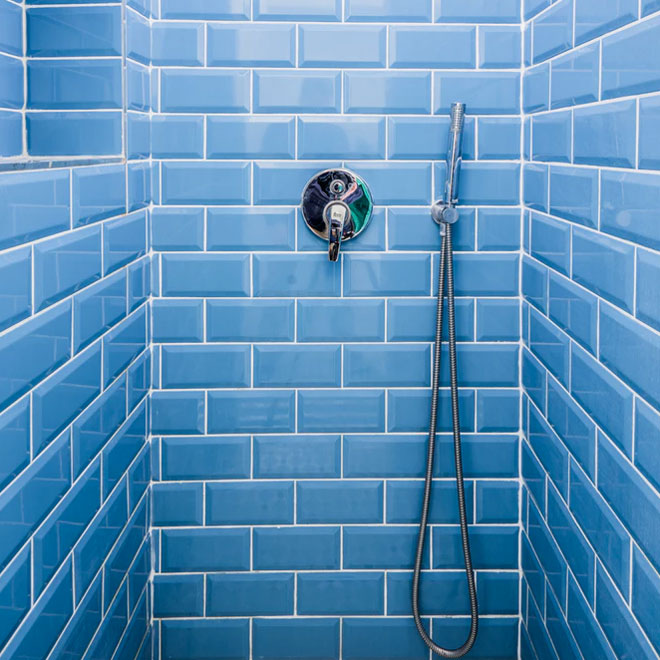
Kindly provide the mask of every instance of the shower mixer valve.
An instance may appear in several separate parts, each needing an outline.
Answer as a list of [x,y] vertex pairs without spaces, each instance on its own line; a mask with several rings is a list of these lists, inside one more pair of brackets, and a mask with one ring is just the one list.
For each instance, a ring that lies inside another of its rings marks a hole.
[[311,231],[319,237],[328,241],[328,257],[330,261],[338,261],[342,242],[353,238],[358,235],[369,225],[373,212],[373,200],[369,188],[359,176],[346,169],[333,169],[320,172],[307,183],[303,192],[301,208],[304,220]]

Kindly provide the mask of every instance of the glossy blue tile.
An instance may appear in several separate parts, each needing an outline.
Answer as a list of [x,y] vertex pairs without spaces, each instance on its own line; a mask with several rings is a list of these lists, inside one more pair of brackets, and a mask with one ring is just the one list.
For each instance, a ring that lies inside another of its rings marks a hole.
[[[388,155],[390,159],[407,159],[414,160],[422,158],[431,160],[435,159],[438,153],[444,153],[447,148],[449,118],[441,116],[427,117],[395,117],[388,117]],[[475,129],[476,123],[473,118],[468,116],[464,121],[463,159],[473,159],[475,155]]]
[[[423,497],[423,483],[416,481],[388,481],[387,486],[387,513],[386,522],[407,524],[415,522],[419,515]],[[458,524],[458,513],[455,505],[456,499],[456,490],[453,483],[446,481],[436,481],[434,485],[430,501],[429,518],[430,522],[440,524]],[[465,490],[468,522],[473,522],[474,500],[474,490],[472,482],[467,482]]]
[[430,291],[431,265],[430,255],[390,255],[386,257],[381,255],[345,255],[344,278],[344,294],[350,296],[389,295],[429,295]]
[[514,523],[518,521],[519,498],[519,488],[517,482],[494,482],[482,481],[476,483],[475,501],[476,509],[475,523]]
[[523,350],[521,379],[523,390],[538,407],[543,413],[545,411],[547,384],[547,374],[540,363],[531,352],[527,350]]
[[383,482],[368,481],[364,482],[355,481],[349,482],[315,482],[297,482],[297,512],[296,522],[301,523],[378,523],[383,521]]
[[[387,429],[392,432],[423,432],[427,430],[430,399],[428,392],[408,390],[393,390],[388,393],[388,410]],[[470,391],[459,392],[459,414],[463,431],[473,430],[474,408],[474,393]],[[451,427],[451,413],[449,393],[442,390],[439,398],[441,410],[438,427],[440,431],[449,431]]]
[[660,130],[660,97],[647,97],[639,99],[639,167],[646,169],[660,169],[660,152],[658,148],[656,136]]
[[451,22],[516,23],[520,21],[520,4],[514,0],[504,0],[495,5],[487,0],[435,0],[436,15],[436,22]]
[[76,60],[43,60],[27,61],[27,107],[37,109],[106,109],[121,108],[122,99],[121,80],[121,60]]
[[358,161],[345,163],[348,167],[369,182],[369,186],[376,204],[406,205],[419,204],[429,204],[431,188],[431,168],[429,163],[398,163],[394,164],[382,162],[363,163]]
[[283,205],[294,206],[300,203],[301,192],[305,187],[308,181],[320,171],[340,166],[339,162],[328,161],[311,163],[302,161],[290,162],[281,161],[277,162],[262,161],[254,163],[254,203],[261,205]]
[[636,137],[636,101],[622,101],[615,103],[574,110],[574,126],[573,143],[575,163],[608,166],[635,167]]
[[577,2],[575,16],[575,40],[577,45],[611,31],[636,19],[638,11],[637,3],[633,0],[621,0],[617,2]]
[[220,657],[231,658],[244,658],[249,656],[250,619],[211,620],[197,619],[184,619],[182,620],[167,620],[162,622],[162,638],[161,643],[164,653],[185,660],[193,660],[206,653],[208,649],[223,649]]
[[253,638],[254,652],[266,660],[284,659],[290,656],[292,646],[297,656],[315,660],[339,658],[340,619],[297,618],[299,619],[257,619],[253,625]]
[[548,191],[549,187],[548,180],[548,166],[544,165],[530,164],[525,164],[523,170],[523,200],[526,206],[544,212],[548,212]]
[[601,175],[601,231],[626,238],[652,248],[659,249],[660,245],[653,217],[653,211],[660,202],[660,188],[658,184],[659,179],[656,174],[603,171]]
[[125,212],[126,208],[125,170],[123,166],[112,166],[89,167],[72,169],[73,203],[73,214],[74,226],[89,224]]
[[390,47],[389,65],[394,68],[447,68],[456,69],[476,67],[476,30],[473,26],[422,27],[392,26],[389,32],[389,41]]
[[162,438],[162,464],[164,480],[218,479],[247,478],[250,474],[250,446],[249,437],[204,437]]
[[375,300],[299,300],[298,305],[297,318],[298,340],[318,342],[334,341],[339,337],[346,341],[381,341],[384,337],[384,302]]
[[333,71],[262,71],[254,71],[254,89],[253,108],[254,112],[269,113],[284,113],[288,112],[303,113],[336,113],[340,111],[341,95],[341,84],[340,73]]
[[634,248],[629,245],[601,235],[573,227],[572,264],[573,279],[624,309],[634,312],[633,301],[634,275]]
[[516,27],[488,25],[479,27],[479,67],[491,69],[508,68],[518,68],[521,63],[521,33]]
[[[340,391],[318,390],[307,390],[298,392],[298,430],[309,433],[338,432],[378,432],[384,430],[385,422],[385,394],[383,390]],[[341,419],[330,418],[321,410],[329,405],[333,410],[341,410]]]
[[382,387],[391,386],[428,387],[430,383],[430,352],[427,346],[422,345],[416,346],[410,345],[385,347],[377,345],[354,346],[348,345],[344,347],[343,363],[344,385],[350,387]]
[[153,584],[154,596],[154,616],[159,618],[180,617],[202,617],[204,612],[204,575],[155,575]]
[[341,21],[341,0],[320,0],[312,6],[304,0],[257,0],[254,10],[254,19],[292,21]]
[[569,462],[569,454],[557,436],[553,432],[545,420],[534,407],[530,407],[528,441],[551,480],[564,498],[568,496]]
[[478,300],[476,311],[476,341],[517,341],[519,337],[519,305],[516,300]]
[[146,307],[142,307],[110,332],[103,339],[103,378],[106,386],[126,368],[146,347]]
[[274,524],[292,524],[294,520],[294,484],[290,482],[264,482],[252,481],[248,483],[226,483],[206,484],[206,518],[209,525]]
[[302,67],[342,67],[381,68],[385,66],[387,28],[380,26],[321,25],[303,25],[298,28],[298,64]]
[[599,188],[598,171],[584,168],[560,167],[550,167],[550,212],[554,215],[591,227],[595,227],[598,219],[598,195]]
[[240,204],[249,202],[250,174],[249,164],[240,162],[236,163],[222,163],[206,162],[200,163],[188,162],[162,163],[163,191],[163,204]]
[[3,370],[0,376],[0,406],[5,407],[17,399],[67,360],[70,356],[71,334],[71,302],[65,302],[60,305],[30,320],[0,337],[0,356],[3,366]]
[[24,94],[22,81],[23,71],[22,63],[19,59],[13,58],[0,53],[0,107],[5,108],[22,109],[24,102]]
[[550,79],[550,66],[546,63],[526,70],[523,76],[523,89],[522,100],[523,108],[526,113],[530,113],[549,109]]
[[30,419],[29,402],[27,398],[0,414],[0,435],[3,439],[1,468],[0,475],[0,488],[7,486],[28,464],[30,460]]
[[13,156],[19,156],[22,152],[22,115],[18,112],[0,111],[0,156],[6,157]]
[[[471,536],[471,545],[473,561],[476,568],[497,568],[512,569],[517,568],[518,564],[517,552],[519,540],[519,528],[511,525],[480,525],[474,527]],[[451,526],[438,526],[433,529],[432,537],[433,547],[433,568],[460,568],[463,558],[462,545],[460,541],[460,531],[457,525]]]
[[431,110],[431,75],[427,72],[406,72],[400,71],[387,72],[379,71],[375,72],[349,71],[344,74],[344,111],[348,113],[373,114],[389,113],[396,114],[429,114]]
[[207,579],[207,611],[210,616],[254,616],[291,615],[293,611],[294,577],[292,573],[260,573],[258,574],[223,574],[209,575]]
[[351,0],[347,0],[345,7],[345,21],[361,21],[366,22],[371,21],[380,22],[384,20],[395,22],[399,21],[406,22],[430,22],[432,13],[432,0],[411,0],[403,5],[395,0]]
[[162,293],[166,296],[247,296],[249,292],[249,257],[242,255],[209,254],[199,255],[175,254],[167,254],[162,256]]
[[[524,298],[530,303],[545,313],[548,305],[548,269],[535,261],[524,256],[522,266],[522,287],[521,292]],[[524,314],[525,318],[528,315]]]
[[532,159],[538,161],[570,162],[572,151],[572,115],[570,111],[538,115],[532,119]]
[[246,346],[224,347],[200,345],[201,346],[164,346],[161,351],[162,369],[162,387],[172,389],[214,387],[247,387],[249,383],[250,349]]
[[573,344],[571,359],[571,393],[574,397],[600,426],[623,449],[630,453],[632,444],[633,394],[624,385],[599,363],[584,351]]
[[660,464],[655,449],[658,439],[658,433],[660,429],[660,420],[657,413],[650,407],[638,399],[636,403],[635,416],[635,452],[634,461],[636,465],[656,488],[660,483]]
[[68,229],[70,225],[69,173],[66,169],[57,171],[15,173],[3,175],[0,185],[0,212],[6,220],[0,227],[0,248],[6,248]]
[[[437,303],[434,299],[410,299],[402,298],[388,300],[387,337],[388,341],[433,341],[435,333],[435,322]],[[473,341],[475,328],[474,317],[474,301],[469,299],[457,299],[455,308],[457,341]],[[446,314],[443,323],[443,331],[447,331]]]
[[157,299],[153,301],[152,312],[153,336],[155,342],[203,342],[203,301],[191,300],[161,300]]
[[[298,157],[303,158],[385,158],[385,119],[361,118],[337,119],[332,120],[310,117],[300,117],[298,121]],[[266,156],[269,151],[266,147]]]
[[518,390],[484,389],[477,393],[477,409],[476,430],[480,432],[512,432],[517,430],[519,417],[520,403],[520,396]]
[[[126,56],[131,59],[142,63],[146,65],[150,64],[152,35],[149,22],[137,12],[126,12],[125,19],[125,40]],[[184,42],[184,37],[180,36],[177,42],[177,46],[183,46]],[[170,47],[171,54],[174,55],[174,48]],[[159,51],[154,51],[157,55]]]
[[285,159],[294,157],[294,139],[295,127],[293,118],[250,118],[208,117],[207,122],[207,157],[212,158],[281,158]]
[[434,114],[447,114],[451,103],[458,99],[466,103],[471,114],[518,114],[520,109],[520,74],[516,72],[438,72],[434,73]]
[[153,156],[160,158],[202,158],[204,151],[204,141],[203,118],[196,116],[180,116],[163,115],[151,117],[151,147]]
[[22,31],[22,9],[6,0],[0,4],[0,15],[2,26],[0,30],[0,49],[4,52],[19,56],[22,55],[23,42]]
[[338,477],[340,473],[340,436],[316,436],[296,435],[294,436],[256,436],[254,440],[254,477],[275,479],[282,478],[327,478]]
[[538,63],[571,48],[573,41],[573,0],[557,0],[551,8],[533,22],[533,63]]
[[238,26],[226,25],[208,25],[208,64],[215,66],[275,66],[280,67],[295,66],[295,28],[291,25],[255,24]]
[[339,387],[341,380],[341,346],[301,346],[297,347],[275,346],[255,346],[253,354],[254,363],[253,372],[254,386],[259,387]]
[[0,582],[0,596],[5,604],[0,619],[0,644],[4,644],[9,638],[19,623],[28,612],[31,604],[30,569],[30,553],[27,547],[15,557],[11,564],[4,572]]
[[[512,296],[517,295],[518,287],[518,254],[462,254],[458,253],[454,258],[454,263],[456,275],[455,290],[457,296],[476,296],[491,297]],[[434,281],[434,294],[437,287],[437,281]]]
[[28,112],[26,116],[28,143],[28,151],[31,156],[76,156],[89,155],[93,156],[118,155],[122,153],[122,112],[44,112],[40,113]]
[[[232,571],[247,570],[250,565],[250,533],[249,529],[233,528],[226,529],[216,528],[194,528],[190,529],[164,529],[161,534],[162,538],[162,572]],[[224,548],[222,553],[217,552],[218,547]]]
[[537,214],[532,214],[531,229],[531,254],[544,263],[566,275],[570,274],[571,240],[571,228],[567,223]]
[[163,0],[161,8],[161,18],[172,19],[178,18],[185,19],[230,20],[250,20],[250,0],[226,0],[221,4],[207,0],[184,1],[180,0]]
[[281,433],[292,432],[294,428],[294,405],[295,393],[290,390],[249,390],[245,391],[226,391],[210,392],[208,396],[208,432],[223,433],[255,433],[266,432]]
[[207,340],[212,341],[286,341],[293,339],[294,327],[294,305],[292,301],[278,300],[258,300],[242,301],[208,300],[207,305]]
[[254,294],[260,296],[268,297],[291,296],[312,297],[317,296],[336,296],[340,295],[341,279],[341,271],[335,263],[325,262],[320,264],[317,255],[289,254],[256,254],[253,259]]
[[204,65],[203,40],[203,25],[192,23],[161,23],[155,22],[150,27],[151,41],[151,59],[154,65],[161,66],[200,66]]
[[160,207],[152,209],[151,216],[151,246],[158,251],[185,250],[202,250],[204,245],[204,214],[203,209],[189,208],[168,208]]
[[32,261],[30,248],[27,247],[5,253],[0,259],[0,331],[16,323],[31,314],[32,308],[32,295],[31,291],[32,271]]
[[[412,568],[413,560],[413,550],[416,544],[416,534],[414,529],[408,526],[401,526],[390,525],[386,526],[352,526],[344,529],[343,540],[343,569],[390,569]],[[424,556],[423,567],[428,567],[428,545]]]
[[254,568],[258,570],[276,570],[289,569],[293,570],[324,569],[338,569],[340,560],[340,527],[331,527],[315,526],[311,527],[299,527],[259,528],[254,530],[254,547],[253,552]]
[[347,614],[356,615],[383,614],[384,577],[382,573],[352,572],[348,573],[303,573],[298,580],[298,613],[305,615],[334,615]]
[[568,53],[552,61],[551,66],[551,108],[556,108],[597,101],[599,97],[600,59],[598,44],[593,44]]
[[250,80],[249,72],[244,70],[228,71],[209,69],[190,70],[173,68],[163,70],[161,74],[161,112],[215,112],[245,112],[249,110]]
[[602,53],[602,99],[611,98],[627,95],[652,92],[660,89],[660,80],[652,49],[660,34],[660,22],[655,18],[622,31],[603,40]]
[[660,604],[658,597],[659,578],[657,573],[638,549],[634,548],[633,588],[632,593],[632,608],[653,644],[657,647],[660,633],[660,629],[656,615]]
[[479,210],[479,215],[477,225],[477,250],[482,251],[514,251],[520,248],[520,231],[521,219],[519,210],[499,209],[490,209],[484,208]]
[[155,392],[150,400],[151,416],[151,428],[154,433],[165,434],[195,434],[204,432],[204,421],[205,413],[204,392]]
[[479,119],[478,125],[479,129],[479,141],[478,158],[483,159],[493,159],[497,160],[508,159],[520,159],[520,119],[504,118],[490,118],[486,117]]

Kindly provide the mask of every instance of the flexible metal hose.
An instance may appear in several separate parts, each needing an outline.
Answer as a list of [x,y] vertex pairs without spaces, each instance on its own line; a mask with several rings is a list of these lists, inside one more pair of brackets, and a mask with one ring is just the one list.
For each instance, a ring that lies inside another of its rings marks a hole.
[[[467,654],[474,644],[478,630],[478,609],[476,589],[471,557],[467,522],[461,447],[458,392],[454,295],[452,229],[451,224],[445,224],[440,255],[439,276],[437,300],[437,317],[432,382],[432,391],[425,484],[413,578],[412,593],[412,605],[414,620],[420,636],[433,653],[446,658],[459,658]],[[443,305],[445,282],[445,270],[446,274],[449,355],[451,402],[457,494],[462,545],[470,604],[471,624],[468,638],[462,646],[454,649],[447,649],[436,644],[426,631],[422,622],[419,609],[419,593],[421,569],[423,558],[432,486],[434,454],[437,424],[442,342],[443,314]]]

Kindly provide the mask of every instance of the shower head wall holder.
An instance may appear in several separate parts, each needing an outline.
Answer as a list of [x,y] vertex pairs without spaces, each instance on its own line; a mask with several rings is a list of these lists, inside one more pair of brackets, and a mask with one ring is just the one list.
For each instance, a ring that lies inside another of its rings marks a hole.
[[330,261],[338,261],[342,242],[356,237],[368,226],[373,214],[373,199],[366,183],[357,174],[345,169],[330,169],[318,173],[306,184],[302,197],[301,208],[304,220],[311,231],[317,236],[328,241],[328,257]]

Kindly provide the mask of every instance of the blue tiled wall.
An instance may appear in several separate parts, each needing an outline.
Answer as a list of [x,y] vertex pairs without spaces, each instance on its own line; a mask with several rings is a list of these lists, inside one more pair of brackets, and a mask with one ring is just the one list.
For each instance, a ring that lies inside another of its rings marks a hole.
[[[159,268],[153,305],[154,367],[152,430],[160,454],[154,487],[153,523],[157,536],[153,610],[162,658],[200,658],[212,646],[235,658],[286,658],[343,658],[428,657],[410,616],[409,592],[424,465],[439,232],[429,216],[428,205],[442,191],[449,102],[463,98],[469,106],[456,255],[462,424],[477,581],[484,617],[474,657],[516,658],[519,603],[519,292],[521,119],[520,114],[520,2],[411,1],[259,0],[224,3],[164,1],[153,25],[154,64],[159,68],[160,104],[152,125],[153,151],[162,186],[153,215],[152,243]],[[446,374],[441,441],[422,600],[436,636],[448,645],[458,643],[470,624],[459,550]],[[308,231],[296,210],[305,183],[317,171],[342,164],[364,176],[378,204],[371,227],[358,239],[344,245],[340,263],[328,263],[327,246]]]
[[658,532],[660,473],[658,450],[660,435],[660,251],[658,224],[660,78],[655,46],[660,38],[658,2],[542,1],[525,2],[525,65],[523,94],[525,133],[524,201],[526,205],[522,285],[523,305],[523,421],[522,468],[523,494],[521,564],[523,573],[521,658],[548,659],[656,658],[660,648],[660,546]]
[[[28,61],[28,97],[41,108],[103,107],[106,100],[116,108],[120,138],[126,122],[131,159],[128,163],[0,173],[0,567],[0,658],[120,658],[151,657],[149,576],[151,565],[149,490],[151,475],[148,396],[151,380],[149,304],[150,268],[147,221],[151,194],[149,161],[149,136],[140,140],[137,125],[148,128],[148,69],[131,54],[126,58],[128,95],[122,91],[121,60],[105,57],[97,61],[56,58],[89,54],[90,45],[67,31],[66,21],[52,19],[52,13],[63,9],[28,5],[28,42],[31,38],[30,17],[38,16],[47,46],[32,38],[33,47],[51,59]],[[22,52],[22,7],[4,0],[0,6],[0,44],[12,54]],[[122,16],[146,23],[143,9],[115,4],[94,8],[94,19],[83,31],[91,40],[106,32],[103,16]],[[23,156],[23,136],[19,119],[3,132],[9,112],[0,114],[0,141],[2,155]],[[71,131],[49,125],[46,132],[67,147],[60,155],[72,155]],[[76,113],[76,132],[82,138],[80,156],[95,157],[97,153],[84,136],[86,123]],[[122,25],[112,18],[112,54],[122,51]],[[72,22],[86,16],[90,7],[68,7],[66,15]],[[0,97],[6,89],[4,74],[0,72]]]

